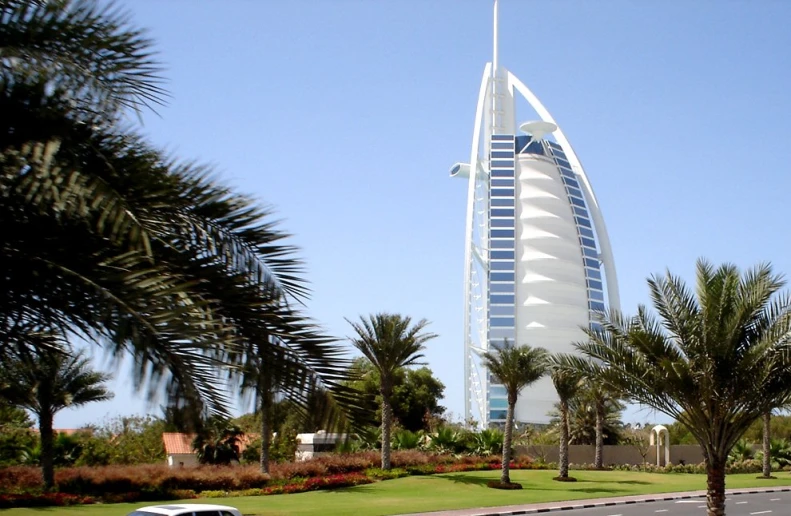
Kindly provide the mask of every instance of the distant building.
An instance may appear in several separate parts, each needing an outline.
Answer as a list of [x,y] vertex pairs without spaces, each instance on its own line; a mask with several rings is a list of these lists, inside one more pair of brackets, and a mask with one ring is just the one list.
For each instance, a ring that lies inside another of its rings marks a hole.
[[177,433],[164,433],[162,435],[168,467],[191,466],[198,465],[198,458],[197,451],[193,448],[192,444],[195,438],[195,434]]
[[303,433],[297,435],[297,448],[295,460],[300,461],[307,460],[334,452],[338,444],[345,440],[347,436],[346,434],[332,433],[327,433],[323,430],[320,430],[315,433]]
[[[195,466],[199,464],[197,451],[192,446],[196,436],[194,433],[187,433],[165,432],[162,436],[168,466],[172,467]],[[254,441],[260,437],[260,434],[242,434],[239,442],[240,454]]]

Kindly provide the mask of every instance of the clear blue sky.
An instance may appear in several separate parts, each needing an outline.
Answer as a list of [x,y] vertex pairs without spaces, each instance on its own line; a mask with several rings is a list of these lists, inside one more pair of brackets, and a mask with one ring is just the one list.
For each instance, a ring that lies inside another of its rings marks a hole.
[[[148,28],[166,65],[172,101],[159,115],[145,115],[144,133],[179,156],[215,163],[221,178],[273,205],[303,255],[314,291],[308,312],[332,334],[343,338],[351,333],[344,319],[379,311],[393,311],[432,321],[431,329],[440,335],[426,351],[428,364],[446,386],[445,405],[458,416],[463,412],[462,335],[463,244],[466,183],[446,177],[450,164],[468,157],[477,91],[484,63],[491,59],[491,0],[330,0],[246,1],[124,0],[139,25]],[[631,312],[647,301],[646,276],[668,269],[690,279],[698,256],[745,265],[771,260],[778,270],[791,273],[786,215],[791,157],[791,31],[791,1],[667,1],[501,0],[501,61],[535,92],[563,128],[588,172],[608,225],[620,281],[623,310]],[[101,420],[103,416],[146,412],[145,399],[132,391],[123,372],[115,384],[116,400],[58,414],[55,426],[72,427]]]

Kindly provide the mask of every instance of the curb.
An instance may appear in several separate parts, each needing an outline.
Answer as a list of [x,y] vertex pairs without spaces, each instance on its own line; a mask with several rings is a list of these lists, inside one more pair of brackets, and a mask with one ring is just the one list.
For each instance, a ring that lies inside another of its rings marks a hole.
[[[485,508],[480,508],[480,512],[475,512],[473,516],[501,516],[522,515],[603,507],[676,500],[700,498],[706,498],[706,492],[699,492],[701,493],[658,496],[646,498],[623,500],[612,500],[597,502],[574,503],[570,501],[565,505],[561,505],[546,507],[518,509],[498,511],[494,508],[493,512],[482,512],[488,510]],[[726,496],[769,493],[780,492],[791,492],[791,487],[778,487],[774,488],[767,488],[726,491]],[[458,511],[475,511],[475,509],[462,509]],[[445,514],[451,513],[454,511],[437,511]]]

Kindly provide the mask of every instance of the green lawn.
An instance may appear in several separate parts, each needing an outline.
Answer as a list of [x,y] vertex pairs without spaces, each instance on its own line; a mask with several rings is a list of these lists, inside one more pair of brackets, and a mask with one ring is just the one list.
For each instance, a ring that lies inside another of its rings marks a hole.
[[[499,472],[489,471],[408,477],[334,491],[319,491],[299,494],[215,499],[199,501],[237,506],[245,515],[343,515],[366,516],[502,505],[695,490],[705,489],[705,477],[701,475],[677,474],[656,474],[624,472],[571,471],[572,475],[580,480],[575,483],[561,483],[552,481],[555,471],[512,471],[512,480],[523,484],[524,489],[520,491],[507,491],[490,489],[485,486],[486,481],[498,478]],[[74,516],[81,514],[92,516],[123,516],[134,508],[148,503],[69,507],[0,510],[0,516]],[[729,475],[726,480],[728,488],[791,486],[791,475],[779,472],[777,480],[757,480],[755,474]]]

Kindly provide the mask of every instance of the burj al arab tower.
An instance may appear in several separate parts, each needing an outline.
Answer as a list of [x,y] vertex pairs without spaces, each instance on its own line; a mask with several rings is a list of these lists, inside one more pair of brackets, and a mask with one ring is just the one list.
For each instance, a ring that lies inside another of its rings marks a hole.
[[[494,0],[494,59],[485,66],[478,96],[469,162],[454,164],[449,175],[468,180],[465,245],[464,298],[464,341],[465,417],[477,419],[484,427],[505,422],[507,403],[505,390],[480,364],[479,352],[502,346],[505,341],[543,347],[552,352],[573,352],[573,343],[586,339],[582,328],[595,323],[595,313],[609,308],[619,309],[618,287],[611,246],[601,211],[586,172],[563,131],[537,97],[498,61],[498,0]],[[514,420],[527,423],[546,423],[557,397],[550,378],[545,378],[520,392]],[[516,95],[522,96],[533,110],[526,114],[516,113]]]

